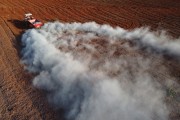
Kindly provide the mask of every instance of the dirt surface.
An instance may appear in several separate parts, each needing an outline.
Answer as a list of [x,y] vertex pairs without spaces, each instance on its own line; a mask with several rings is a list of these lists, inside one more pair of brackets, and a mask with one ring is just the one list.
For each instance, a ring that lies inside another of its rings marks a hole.
[[[46,98],[44,94],[36,89],[31,85],[32,76],[25,71],[20,63],[20,52],[21,48],[20,43],[21,34],[26,28],[22,22],[24,13],[31,12],[35,17],[44,22],[58,20],[65,22],[82,22],[95,21],[101,24],[109,24],[115,26],[119,26],[128,29],[144,26],[150,26],[154,29],[164,29],[168,31],[171,35],[176,36],[180,36],[180,4],[179,0],[146,0],[146,2],[143,0],[76,0],[0,0],[0,68],[0,120],[30,120],[28,119],[36,120],[45,119],[49,120],[56,119],[60,119],[61,116],[56,112],[49,106],[48,106]],[[168,66],[171,66],[176,76],[179,77],[180,68],[171,62],[169,62]],[[176,111],[177,112],[171,114],[171,119],[175,120],[180,118],[180,114]],[[179,110],[179,102],[173,105]],[[162,75],[166,73],[162,73]]]

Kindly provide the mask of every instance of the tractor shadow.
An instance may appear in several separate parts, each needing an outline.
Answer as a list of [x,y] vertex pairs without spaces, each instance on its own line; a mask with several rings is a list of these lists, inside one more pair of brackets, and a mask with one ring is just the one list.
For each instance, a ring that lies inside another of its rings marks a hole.
[[22,20],[14,19],[10,19],[12,20],[6,20],[9,22],[13,25],[18,29],[20,30],[20,33],[18,35],[14,35],[15,37],[15,41],[14,39],[13,45],[16,49],[19,57],[21,58],[22,57],[21,52],[21,51],[24,46],[23,46],[21,41],[22,37],[22,36],[25,32],[26,30],[30,29],[29,24]]
[[15,19],[13,20],[8,20],[8,22],[11,22],[16,28],[26,30],[24,29],[29,29],[29,26],[28,25],[25,21],[21,20],[23,21]]
[[15,40],[13,41],[13,45],[17,51],[19,58],[21,58],[21,51],[23,47],[22,45],[21,38],[22,40],[22,36],[24,33],[26,29],[27,31],[28,27],[24,21],[16,20],[6,20],[9,22],[13,24],[16,28],[20,29],[20,33],[17,35],[14,34]]

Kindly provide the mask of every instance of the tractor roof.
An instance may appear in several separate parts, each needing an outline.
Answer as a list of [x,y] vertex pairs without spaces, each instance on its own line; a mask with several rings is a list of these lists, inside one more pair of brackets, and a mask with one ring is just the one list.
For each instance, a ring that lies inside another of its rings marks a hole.
[[32,14],[31,13],[27,13],[26,15],[25,13],[25,17],[32,16]]

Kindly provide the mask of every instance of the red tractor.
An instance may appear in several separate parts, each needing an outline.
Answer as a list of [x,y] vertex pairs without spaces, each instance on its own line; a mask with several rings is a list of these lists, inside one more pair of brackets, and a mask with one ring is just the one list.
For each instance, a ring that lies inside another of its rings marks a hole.
[[25,17],[24,21],[27,23],[28,27],[35,28],[39,28],[44,25],[43,24],[41,21],[40,21],[34,18],[31,13],[27,13],[26,15],[25,13]]

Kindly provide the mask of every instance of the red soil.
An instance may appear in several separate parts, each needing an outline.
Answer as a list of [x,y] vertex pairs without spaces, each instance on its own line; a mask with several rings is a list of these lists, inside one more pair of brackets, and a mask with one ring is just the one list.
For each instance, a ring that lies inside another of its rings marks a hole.
[[[46,98],[44,94],[36,89],[31,85],[31,81],[32,77],[25,71],[20,63],[20,57],[19,53],[21,48],[19,42],[21,33],[26,29],[23,24],[22,20],[23,20],[24,13],[30,12],[37,18],[44,22],[58,20],[66,22],[82,22],[95,21],[101,24],[109,24],[115,26],[119,26],[124,28],[131,29],[137,27],[146,26],[150,26],[154,29],[163,29],[167,30],[174,36],[180,36],[180,4],[179,0],[146,0],[146,3],[142,0],[83,0],[12,0],[0,0],[0,68],[0,119],[3,120],[8,119],[17,120],[34,119],[38,120],[43,119],[59,119],[61,116],[54,112],[50,106],[48,106]],[[176,76],[180,76],[180,68],[171,62],[170,61],[168,65],[172,67]],[[171,114],[171,120],[179,119],[180,113],[176,112]],[[176,108],[180,111],[179,101],[178,103],[174,104]]]

